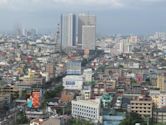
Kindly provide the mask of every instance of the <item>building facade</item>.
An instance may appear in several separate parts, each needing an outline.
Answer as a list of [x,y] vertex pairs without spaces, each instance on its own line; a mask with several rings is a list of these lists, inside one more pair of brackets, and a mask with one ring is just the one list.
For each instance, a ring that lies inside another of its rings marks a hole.
[[166,74],[164,73],[160,74],[158,74],[157,77],[157,87],[162,91],[166,91]]
[[84,81],[87,82],[91,82],[92,81],[92,77],[93,73],[92,74],[92,69],[88,68],[90,69],[85,69],[83,73]]
[[76,45],[76,16],[73,14],[70,14],[66,15],[61,15],[61,45],[62,49],[64,49],[68,47],[72,47]]
[[66,74],[69,75],[80,75],[81,73],[81,61],[69,61],[68,63],[67,61],[66,67],[67,69]]
[[[86,34],[85,31],[88,32],[89,30],[93,30],[93,37],[95,37],[95,35],[94,35],[96,32],[96,27],[95,29],[96,25],[96,16],[87,14],[80,14],[78,17],[78,44],[83,44],[83,40],[84,40],[86,39],[82,37],[85,37]],[[84,29],[84,34],[83,32]],[[89,26],[91,27],[88,27]]]
[[49,77],[49,78],[53,78],[55,75],[55,69],[53,64],[52,63],[48,63],[47,65],[46,63],[46,72],[48,73]]
[[151,90],[150,93],[151,98],[152,96],[153,103],[154,103],[156,108],[161,108],[166,107],[166,92],[161,92],[158,90]]
[[165,124],[166,122],[166,108],[158,108],[160,109],[155,109],[153,113],[153,115],[155,122]]
[[94,122],[99,122],[100,120],[100,101],[98,100],[76,100],[78,101],[73,100],[72,103],[72,116],[77,118],[81,118],[89,120],[92,120]]
[[143,117],[147,117],[151,118],[152,116],[152,112],[153,102],[151,98],[152,97],[147,96],[149,97],[141,96],[136,99],[135,100],[131,100],[130,105],[131,107],[130,108],[131,112],[134,112],[139,114]]
[[92,93],[91,86],[87,85],[85,85],[84,87],[83,85],[82,94],[85,100],[87,100],[91,99]]
[[83,80],[82,76],[71,75],[67,75],[67,76],[63,78],[63,83],[64,89],[69,90],[81,90],[83,85]]
[[91,50],[95,50],[96,42],[96,26],[94,25],[83,25],[82,28],[82,48],[83,50],[87,49]]

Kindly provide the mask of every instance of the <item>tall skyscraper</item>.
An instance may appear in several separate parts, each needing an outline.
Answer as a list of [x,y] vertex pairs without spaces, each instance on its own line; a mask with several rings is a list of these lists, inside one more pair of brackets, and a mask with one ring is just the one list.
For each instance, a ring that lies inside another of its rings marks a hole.
[[64,49],[68,47],[71,47],[76,45],[76,16],[73,14],[70,14],[66,15],[62,15],[61,18],[61,48]]
[[85,49],[83,50],[87,49],[91,50],[95,50],[96,42],[96,26],[94,25],[83,25],[82,28],[82,49]]
[[[86,36],[87,37],[88,37],[91,39],[88,39],[88,40],[89,44],[91,44],[90,42],[94,42],[94,39],[96,38],[92,38],[92,36],[95,37],[96,35],[95,36],[96,32],[96,16],[92,15],[80,14],[78,17],[78,44],[82,44],[82,45],[83,50],[84,48],[85,50],[84,46],[85,48],[85,45],[83,45],[85,43],[86,44],[88,43],[86,42],[85,41],[86,40],[87,40]],[[92,34],[92,35],[90,38],[90,34],[89,36],[88,32]],[[94,43],[92,43],[94,45],[96,44]],[[84,42],[83,44],[83,40]]]

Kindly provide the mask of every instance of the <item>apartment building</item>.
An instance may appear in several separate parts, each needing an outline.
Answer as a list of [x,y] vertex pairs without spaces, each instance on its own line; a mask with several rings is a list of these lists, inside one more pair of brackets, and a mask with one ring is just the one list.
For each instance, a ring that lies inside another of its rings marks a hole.
[[73,100],[72,103],[72,116],[78,118],[82,118],[88,120],[90,120],[94,122],[99,122],[100,120],[100,101],[98,100]]
[[134,112],[139,114],[143,117],[150,117],[151,119],[152,115],[152,112],[153,102],[151,97],[149,96],[139,96],[139,97],[133,100],[131,100],[130,105],[131,106],[130,109],[131,112]]

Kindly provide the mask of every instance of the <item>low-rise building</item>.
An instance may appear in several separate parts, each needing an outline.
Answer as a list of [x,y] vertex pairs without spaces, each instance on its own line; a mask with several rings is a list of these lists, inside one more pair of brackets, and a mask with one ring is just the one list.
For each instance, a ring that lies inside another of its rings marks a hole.
[[160,109],[155,109],[153,113],[154,120],[155,122],[165,124],[166,122],[166,108],[158,108]]
[[151,119],[152,115],[152,112],[153,102],[151,97],[149,96],[139,96],[139,97],[133,100],[131,100],[130,105],[131,106],[130,109],[131,112],[134,112],[139,114],[143,117],[150,117]]
[[92,86],[86,86],[88,85],[84,86],[83,87],[82,94],[85,100],[91,99],[92,92],[91,87]]
[[50,118],[46,120],[40,119],[35,119],[30,122],[30,125],[61,125],[61,120],[58,118]]
[[153,102],[157,108],[161,108],[166,106],[166,92],[162,92],[158,90],[152,90],[150,91],[150,95],[152,98]]
[[82,118],[88,120],[90,120],[94,122],[99,122],[101,117],[100,116],[100,100],[76,100],[78,101],[74,100],[72,102],[72,116],[78,118]]
[[67,103],[71,102],[74,98],[74,95],[76,95],[72,92],[64,90],[61,94],[60,102],[61,101],[63,103]]
[[72,75],[67,75],[67,76],[63,78],[63,83],[64,89],[71,90],[81,90],[83,85],[83,77],[82,76]]
[[69,75],[80,75],[81,73],[81,61],[70,61],[66,63],[66,67],[67,69],[66,73]]
[[157,77],[157,86],[161,91],[165,91],[166,89],[166,73],[160,73],[162,74],[158,74]]
[[32,119],[41,118],[49,117],[42,111],[27,111],[25,112],[28,119]]
[[103,107],[105,108],[109,108],[107,107],[111,106],[111,103],[113,99],[113,95],[109,93],[105,94],[104,94],[101,99],[102,101]]
[[92,69],[88,68],[90,69],[85,69],[83,73],[84,81],[87,82],[91,82],[92,80],[92,76],[93,72],[92,74]]
[[105,84],[103,83],[98,83],[98,85],[97,83],[93,89],[93,94],[96,96],[103,95],[101,94],[105,93]]
[[46,66],[46,71],[48,74],[50,78],[56,77],[55,76],[55,69],[53,64],[52,63],[48,63]]

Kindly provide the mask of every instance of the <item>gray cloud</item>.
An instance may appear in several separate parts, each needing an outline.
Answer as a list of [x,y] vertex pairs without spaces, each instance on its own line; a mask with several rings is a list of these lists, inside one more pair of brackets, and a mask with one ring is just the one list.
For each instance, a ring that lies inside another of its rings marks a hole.
[[25,27],[31,27],[39,29],[50,29],[55,30],[57,22],[59,24],[59,19],[60,14],[65,13],[71,12],[75,13],[84,12],[89,12],[97,15],[97,28],[99,33],[105,33],[110,34],[117,33],[128,33],[132,32],[139,33],[143,33],[152,31],[158,31],[166,29],[165,21],[166,19],[166,15],[163,14],[166,13],[166,0],[0,0],[0,18],[1,16],[0,24],[1,30],[12,29],[16,23],[21,23]]
[[65,3],[65,5],[82,6],[93,6],[107,8],[119,8],[126,7],[134,5],[149,4],[153,4],[165,2],[165,0],[0,0],[0,8],[17,9],[27,9],[29,7],[30,7],[29,9],[35,7],[39,8],[40,7],[50,6],[53,7],[63,6]]

